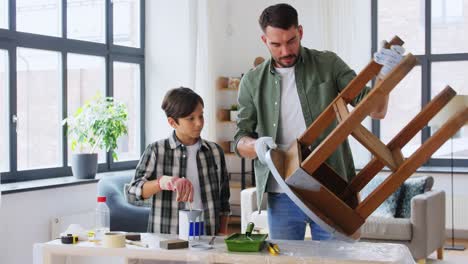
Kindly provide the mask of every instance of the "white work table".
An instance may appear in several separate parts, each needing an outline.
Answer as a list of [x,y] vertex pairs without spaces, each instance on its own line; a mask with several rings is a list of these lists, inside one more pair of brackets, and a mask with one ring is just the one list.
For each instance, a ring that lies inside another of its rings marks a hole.
[[[122,258],[125,264],[130,259],[148,259],[157,260],[161,262],[194,263],[246,263],[250,264],[257,263],[319,263],[323,264],[334,263],[415,263],[407,247],[399,244],[358,242],[352,243],[337,241],[295,241],[275,240],[281,251],[280,256],[271,256],[265,248],[259,252],[251,253],[245,252],[231,252],[227,250],[223,237],[217,237],[213,249],[203,250],[190,248],[169,250],[159,248],[159,240],[164,239],[175,239],[175,236],[148,234],[142,234],[142,241],[148,243],[149,249],[127,244],[125,248],[106,248],[92,242],[82,242],[72,245],[66,245],[57,240],[44,243],[38,243],[34,245],[34,264],[53,264],[54,256],[85,256],[116,257]],[[190,243],[208,243],[210,237],[202,237],[202,240],[190,241]]]

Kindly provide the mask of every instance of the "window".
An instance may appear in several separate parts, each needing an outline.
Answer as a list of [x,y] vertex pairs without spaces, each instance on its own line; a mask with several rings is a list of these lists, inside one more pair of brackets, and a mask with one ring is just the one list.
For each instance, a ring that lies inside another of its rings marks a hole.
[[[141,154],[144,137],[144,91],[144,51],[141,44],[144,40],[144,33],[141,29],[144,21],[144,13],[140,13],[144,6],[144,1],[140,0],[65,0],[20,0],[12,1],[0,0],[0,181],[4,183],[67,176],[71,175],[70,161],[72,152],[63,122],[64,118],[73,113],[88,100],[99,94],[103,96],[113,96],[118,100],[125,103],[129,111],[128,135],[119,139],[118,150],[119,160],[112,160],[112,156],[104,150],[98,153],[99,161],[98,172],[135,168]],[[15,3],[9,8],[6,3]]]
[[61,85],[61,76],[60,71],[61,65],[61,60],[60,53],[41,50],[18,48],[17,53],[17,160],[18,170],[25,170],[61,166],[62,161],[61,148],[61,120],[62,116],[60,103]]
[[[441,91],[448,83],[458,94],[468,95],[468,77],[466,74],[468,71],[468,60],[466,61],[444,62],[435,62],[432,64],[431,95],[435,95]],[[465,126],[452,137],[453,142],[448,141],[432,156],[436,158],[450,159],[453,150],[454,159],[463,159],[468,160],[468,127]],[[453,147],[452,149],[451,143],[453,143]]]
[[[68,54],[67,77],[67,93],[68,115],[75,113],[75,111],[87,101],[91,99],[98,94],[105,95],[106,79],[105,61],[104,57],[91,56],[75,54]],[[104,151],[98,152],[99,163],[104,163],[106,160],[106,155]],[[72,151],[68,148],[68,160],[70,161]]]
[[140,119],[139,110],[141,106],[139,101],[140,95],[140,65],[132,63],[114,62],[114,98],[127,105],[129,117],[128,124],[128,135],[121,137],[118,142],[118,147],[116,151],[120,162],[123,161],[139,159],[141,151],[140,146],[140,132],[138,129],[140,126]]
[[0,114],[0,133],[0,172],[4,172],[9,170],[9,121],[7,113],[9,113],[8,92],[8,61],[7,50],[0,50]]
[[431,15],[432,19],[431,24],[432,24],[431,45],[433,54],[456,53],[468,53],[468,39],[465,34],[468,30],[468,1],[458,0],[434,0],[432,3],[432,10]]
[[61,20],[61,0],[16,0],[16,11],[17,19],[16,26],[18,31],[53,36],[61,36],[62,25]]
[[405,42],[405,48],[413,53],[418,55],[425,53],[425,44],[424,46],[425,32],[424,23],[420,23],[425,20],[424,5],[424,0],[420,1],[410,1],[410,2],[403,0],[397,0],[393,1],[378,1],[377,11],[378,27],[377,25],[378,33],[377,41],[389,39],[398,32],[398,34]]
[[140,47],[140,29],[139,25],[140,17],[140,0],[113,0],[113,18],[114,26],[113,43],[116,45],[128,46],[133,47]]
[[[391,2],[372,0],[373,51],[377,51],[379,40],[389,39],[395,34],[400,36],[405,42],[405,48],[410,52],[417,55],[420,65],[416,66],[394,90],[390,99],[389,111],[386,118],[380,122],[374,121],[376,130],[374,133],[379,134],[384,142],[388,142],[396,133],[405,124],[415,116],[418,111],[449,84],[458,94],[468,94],[468,78],[466,74],[468,70],[468,38],[465,33],[468,29],[468,1],[458,0],[432,0],[406,1],[400,0]],[[462,128],[453,138],[453,152],[455,166],[468,167],[468,128]],[[447,142],[435,153],[426,165],[431,166],[450,166],[451,151],[449,142]],[[403,150],[405,157],[409,155],[431,136],[431,130],[427,127],[407,144]],[[396,100],[395,94],[403,95]]]
[[[417,66],[412,69],[412,70],[393,90],[390,96],[391,96],[388,108],[389,110],[385,119],[381,120],[380,131],[380,136],[384,144],[388,144],[398,132],[421,110],[420,104],[421,100],[421,67]],[[413,153],[421,143],[421,135],[420,132],[401,150],[406,158]],[[398,96],[398,100],[394,95],[405,95],[403,96]]]
[[67,37],[69,38],[88,41],[103,43],[105,42],[105,36],[106,32],[105,25],[105,0],[84,1],[82,0],[67,0]]
[[8,2],[7,0],[3,0],[1,1],[0,2],[0,28],[8,28],[8,18],[9,20],[8,13]]

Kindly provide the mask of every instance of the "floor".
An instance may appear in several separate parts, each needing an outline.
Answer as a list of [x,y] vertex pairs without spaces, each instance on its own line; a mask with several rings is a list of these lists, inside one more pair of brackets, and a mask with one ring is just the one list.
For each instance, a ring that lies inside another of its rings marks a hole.
[[[448,250],[444,250],[444,259],[442,260],[437,260],[435,252],[428,257],[427,262],[429,264],[464,264],[468,263],[468,240],[455,240],[455,245],[464,245],[466,249],[464,251]],[[447,240],[447,245],[452,243],[450,239]]]
[[[463,251],[444,250],[444,260],[437,260],[435,252],[429,256],[426,263],[429,264],[464,264],[468,263],[468,240],[456,240],[454,245],[464,245],[467,249]],[[234,233],[240,233],[240,217],[230,217],[232,218],[228,227],[229,234]],[[447,240],[447,244],[451,244],[451,239]]]

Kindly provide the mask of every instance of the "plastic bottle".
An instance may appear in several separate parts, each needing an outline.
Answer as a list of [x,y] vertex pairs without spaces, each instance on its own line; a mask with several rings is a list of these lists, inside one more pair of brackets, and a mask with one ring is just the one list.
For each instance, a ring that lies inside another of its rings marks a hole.
[[106,197],[104,196],[98,196],[97,199],[98,204],[97,205],[95,213],[95,239],[98,240],[102,240],[104,233],[109,232],[110,230],[110,213],[109,208],[106,204]]

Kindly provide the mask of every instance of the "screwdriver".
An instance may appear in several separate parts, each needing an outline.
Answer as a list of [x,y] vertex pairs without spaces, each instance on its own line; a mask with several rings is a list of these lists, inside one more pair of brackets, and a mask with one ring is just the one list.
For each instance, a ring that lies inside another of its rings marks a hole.
[[277,244],[276,244],[269,242],[268,245],[268,250],[271,255],[275,256],[279,254],[280,254],[280,250]]

